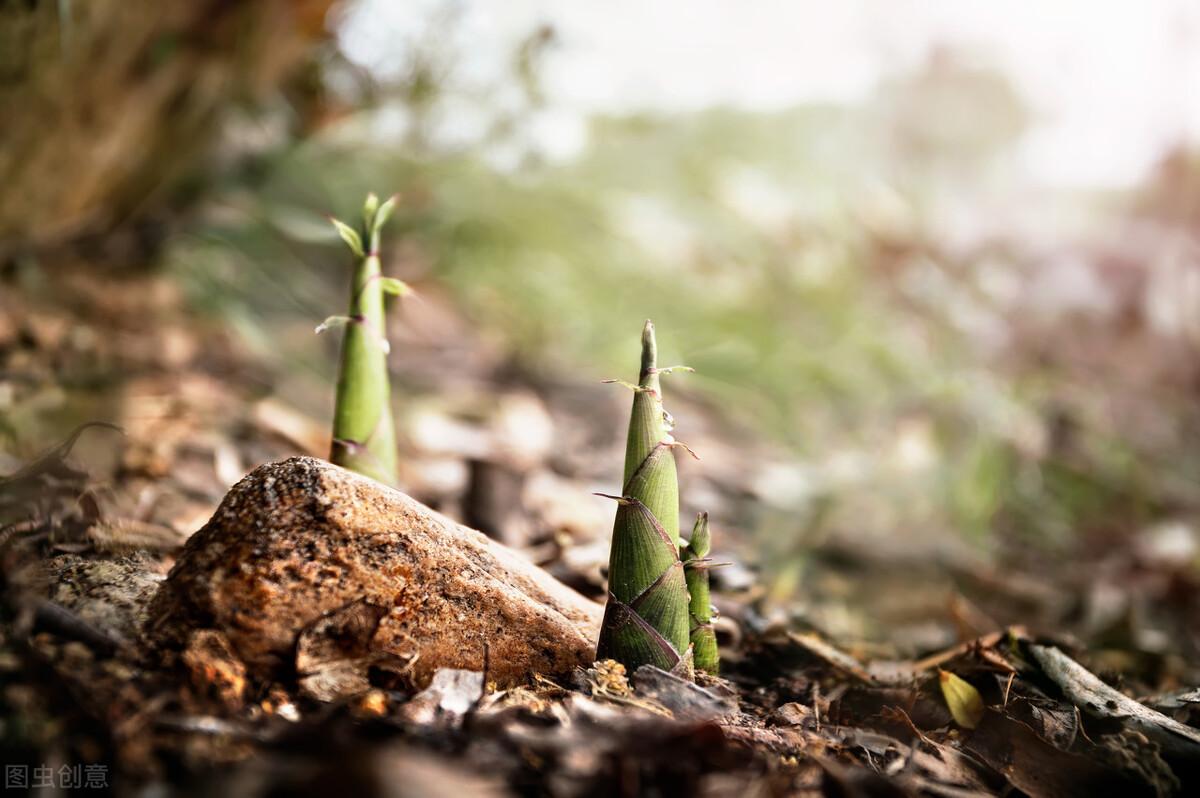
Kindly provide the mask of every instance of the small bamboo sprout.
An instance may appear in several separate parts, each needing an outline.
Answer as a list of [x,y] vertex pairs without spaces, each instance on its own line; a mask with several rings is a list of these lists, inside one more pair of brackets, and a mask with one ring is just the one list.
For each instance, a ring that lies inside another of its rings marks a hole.
[[690,620],[690,639],[693,649],[694,665],[696,669],[716,676],[719,670],[719,655],[713,623],[713,610],[710,600],[709,569],[713,566],[708,556],[711,546],[708,518],[708,513],[698,513],[689,543],[683,550],[681,557],[684,564],[687,588],[690,598],[689,608]]
[[678,489],[672,438],[662,403],[660,375],[671,370],[658,368],[654,327],[648,320],[642,335],[642,360],[639,384],[635,386],[624,468],[624,487],[618,503],[610,555],[609,593],[597,650],[597,660],[612,659],[622,663],[631,673],[644,663],[691,675],[687,592],[683,566],[679,558]]
[[382,276],[379,254],[380,232],[394,209],[395,196],[380,204],[375,194],[369,194],[363,206],[363,225],[360,231],[336,219],[331,221],[357,261],[354,274],[348,315],[331,317],[317,328],[318,333],[336,327],[345,327],[341,350],[331,457],[332,462],[389,485],[396,484],[397,451],[387,366],[388,345],[384,311],[384,294],[402,296],[411,292],[405,282]]

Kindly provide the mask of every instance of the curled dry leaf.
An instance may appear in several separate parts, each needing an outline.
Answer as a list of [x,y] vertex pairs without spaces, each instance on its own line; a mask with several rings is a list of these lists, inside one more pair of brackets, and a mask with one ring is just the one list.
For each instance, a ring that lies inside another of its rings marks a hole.
[[634,678],[637,695],[655,701],[669,710],[676,719],[686,722],[699,722],[712,721],[737,714],[737,701],[729,696],[723,696],[679,676],[650,665],[643,665],[636,671]]
[[306,695],[321,701],[330,701],[364,693],[370,686],[368,670],[374,659],[370,650],[371,640],[388,610],[365,601],[357,601],[319,618],[299,633],[296,648],[296,668],[301,689]]

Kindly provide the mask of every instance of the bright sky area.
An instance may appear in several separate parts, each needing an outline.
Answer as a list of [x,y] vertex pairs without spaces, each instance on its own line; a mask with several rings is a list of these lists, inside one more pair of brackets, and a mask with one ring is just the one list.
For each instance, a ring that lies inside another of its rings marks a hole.
[[544,74],[551,105],[561,120],[558,147],[570,149],[580,127],[569,122],[595,112],[690,110],[723,104],[766,111],[815,101],[865,102],[880,80],[921,62],[932,47],[950,46],[1004,72],[1033,108],[1037,122],[1022,144],[1021,163],[1035,181],[1057,186],[1120,187],[1139,179],[1173,142],[1200,137],[1200,3],[1195,0],[849,0],[833,4],[824,0],[482,0],[364,0],[340,30],[343,46],[352,59],[385,74],[403,69],[406,45],[447,13],[457,14],[451,45],[458,54],[459,79],[484,85],[501,70],[514,44],[540,24],[552,24],[559,40],[545,62]]

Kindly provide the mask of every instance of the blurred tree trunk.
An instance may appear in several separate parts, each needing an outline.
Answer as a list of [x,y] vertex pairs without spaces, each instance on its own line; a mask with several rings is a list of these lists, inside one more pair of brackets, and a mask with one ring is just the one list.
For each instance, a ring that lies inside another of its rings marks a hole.
[[312,52],[312,44],[325,36],[325,15],[333,0],[158,0],[148,3],[112,0],[0,0],[0,105],[5,121],[0,127],[0,254],[63,242],[83,232],[105,231],[135,218],[162,201],[204,154],[226,107],[263,97]]

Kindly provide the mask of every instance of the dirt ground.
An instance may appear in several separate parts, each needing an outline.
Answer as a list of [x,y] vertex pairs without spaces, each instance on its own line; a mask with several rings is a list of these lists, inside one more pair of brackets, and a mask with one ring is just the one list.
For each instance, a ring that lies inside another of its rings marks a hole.
[[[294,677],[250,678],[219,646],[183,661],[162,659],[142,626],[146,606],[188,535],[203,526],[230,485],[261,463],[298,454],[326,455],[325,419],[277,398],[271,375],[224,325],[190,312],[166,276],[80,268],[59,271],[53,288],[10,281],[0,293],[0,392],[10,439],[55,445],[39,454],[26,445],[0,457],[0,545],[5,587],[0,660],[5,776],[68,789],[74,779],[121,794],[602,795],[1187,795],[1200,786],[1200,586],[1168,529],[1132,540],[1084,539],[1068,562],[1042,561],[1014,547],[991,559],[954,542],[911,545],[836,539],[812,542],[796,589],[782,598],[763,587],[742,519],[756,504],[753,455],[770,450],[683,390],[677,400],[701,460],[681,465],[685,481],[710,504],[720,557],[735,564],[715,572],[723,671],[694,685],[651,668],[630,675],[611,662],[498,690],[485,673],[443,670],[426,687],[380,671],[359,694],[322,702],[304,692]],[[402,487],[415,498],[509,544],[587,597],[602,599],[611,509],[590,497],[619,461],[625,396],[568,376],[551,382],[521,374],[481,343],[468,338],[449,378],[442,350],[413,343],[402,357],[442,400],[404,435]]]

